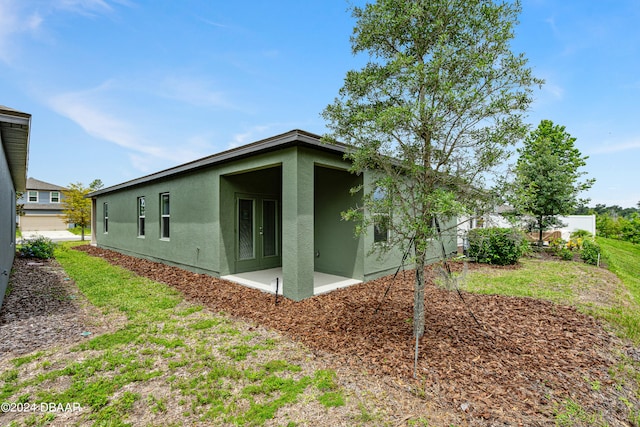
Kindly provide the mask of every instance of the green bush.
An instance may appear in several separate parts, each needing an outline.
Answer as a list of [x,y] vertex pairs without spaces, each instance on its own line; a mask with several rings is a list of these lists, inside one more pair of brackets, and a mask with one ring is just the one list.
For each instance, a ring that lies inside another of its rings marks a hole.
[[22,246],[18,251],[20,256],[25,257],[37,258],[42,259],[46,259],[53,258],[54,252],[56,245],[49,239],[45,237],[39,236],[37,238],[23,242]]
[[574,253],[571,249],[567,248],[563,248],[558,251],[558,254],[562,260],[569,261],[573,260]]
[[522,232],[507,228],[481,228],[470,230],[468,234],[469,246],[468,256],[472,258],[475,258],[476,262],[500,265],[508,265],[515,264],[525,254],[529,251],[529,244],[525,236]]
[[570,234],[571,239],[575,239],[582,238],[582,239],[591,238],[592,236],[591,232],[581,229],[577,229],[579,230],[576,230]]
[[601,251],[600,246],[595,242],[591,240],[584,240],[581,255],[582,260],[586,263],[593,265],[597,265],[598,261],[598,256]]

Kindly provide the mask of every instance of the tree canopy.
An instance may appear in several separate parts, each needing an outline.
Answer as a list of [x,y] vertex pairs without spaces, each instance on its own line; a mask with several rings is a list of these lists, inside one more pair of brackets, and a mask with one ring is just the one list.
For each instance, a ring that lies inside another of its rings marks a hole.
[[[375,3],[351,9],[356,22],[351,41],[353,54],[367,52],[370,60],[362,69],[349,71],[337,98],[322,112],[331,132],[325,138],[346,142],[354,148],[348,154],[354,172],[369,170],[380,171],[372,188],[356,188],[353,192],[362,191],[363,205],[346,213],[344,217],[359,221],[358,230],[364,232],[373,220],[364,212],[376,212],[383,208],[393,209],[389,223],[391,245],[412,246],[416,268],[416,280],[414,306],[414,335],[422,336],[424,328],[424,266],[431,239],[438,236],[443,220],[454,217],[466,208],[477,207],[477,202],[487,193],[481,192],[487,174],[507,158],[510,146],[528,134],[522,118],[531,102],[533,87],[543,83],[534,77],[523,54],[513,54],[510,45],[520,8],[519,1],[457,0],[379,0]],[[375,198],[376,192],[385,196]]]
[[587,202],[577,197],[581,192],[590,188],[596,180],[590,179],[579,181],[581,176],[587,174],[579,169],[586,165],[587,156],[583,156],[574,145],[575,139],[566,131],[564,126],[556,125],[550,120],[542,120],[538,127],[525,139],[524,146],[518,149],[519,156],[515,168],[515,178],[513,191],[509,200],[519,213],[532,216],[535,220],[541,243],[543,230],[556,219],[558,215],[567,215],[573,213],[577,207]]
[[84,187],[82,183],[78,182],[69,184],[68,188],[63,191],[64,198],[62,199],[63,211],[67,223],[72,224],[81,228],[81,238],[84,242],[84,229],[90,226],[91,222],[91,201],[84,196],[103,187],[102,181],[96,178],[88,187]]

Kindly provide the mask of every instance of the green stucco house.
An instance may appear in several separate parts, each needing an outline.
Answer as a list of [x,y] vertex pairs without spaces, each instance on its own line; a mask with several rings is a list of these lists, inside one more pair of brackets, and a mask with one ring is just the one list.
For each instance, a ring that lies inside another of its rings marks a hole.
[[[360,184],[370,187],[373,179],[367,173],[356,175],[349,172],[349,162],[343,159],[347,146],[323,143],[319,136],[298,129],[94,192],[87,196],[92,199],[92,244],[126,254],[153,260],[230,280],[274,293],[276,287],[287,297],[298,300],[391,273],[400,265],[402,254],[397,250],[391,250],[382,258],[370,251],[374,244],[384,244],[386,236],[378,230],[356,238],[353,223],[341,220],[341,212],[358,203],[360,195],[351,195],[350,189]],[[456,252],[455,235],[445,242],[448,252]]]

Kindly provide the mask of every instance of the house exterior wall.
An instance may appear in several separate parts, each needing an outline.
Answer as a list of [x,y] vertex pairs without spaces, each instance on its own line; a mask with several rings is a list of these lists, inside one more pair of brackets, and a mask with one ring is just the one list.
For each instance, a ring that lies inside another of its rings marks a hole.
[[15,190],[4,149],[0,149],[0,252],[0,306],[2,305],[3,299],[7,288],[9,277],[15,254],[15,209],[16,207]]
[[[62,202],[64,198],[63,191],[65,187],[60,187],[30,178],[27,181],[27,189],[17,202],[23,205],[23,215],[18,218],[19,227],[23,231],[66,230],[71,225],[67,224],[63,211],[64,207]],[[37,192],[37,201],[30,201],[30,192]],[[58,202],[52,201],[52,192],[58,193]],[[43,185],[47,188],[38,188],[39,185]]]
[[341,213],[354,206],[361,197],[357,195],[350,195],[350,189],[362,184],[362,176],[358,176],[343,170],[316,165],[314,173],[314,242],[315,270],[324,273],[364,280],[363,238],[355,235],[355,223],[342,220]]
[[[107,194],[97,198],[94,212],[95,228],[92,232],[99,246],[119,251],[127,254],[159,261],[199,272],[218,275],[220,267],[217,226],[218,220],[218,177],[213,171],[204,170]],[[170,207],[170,239],[161,239],[161,194],[169,193]],[[138,236],[138,197],[145,197],[145,236]],[[107,204],[108,228],[105,229],[105,203]]]
[[[350,196],[349,189],[360,184],[371,185],[372,179],[365,174],[354,175],[349,172],[349,163],[342,158],[342,154],[303,145],[289,145],[203,166],[112,189],[99,190],[93,197],[93,242],[102,247],[184,268],[193,271],[219,276],[237,273],[241,269],[255,267],[240,264],[237,259],[238,247],[237,226],[238,198],[269,197],[279,200],[278,221],[279,230],[278,259],[283,275],[282,289],[285,296],[295,301],[314,296],[314,271],[367,280],[393,272],[399,265],[403,253],[394,247],[382,257],[367,252],[373,244],[373,228],[365,236],[355,236],[354,224],[342,220],[339,214],[357,203],[361,195]],[[161,238],[161,196],[168,192],[170,199],[170,238]],[[138,197],[146,197],[145,237],[138,236]],[[105,202],[108,207],[108,229],[105,229]],[[455,250],[455,238],[451,247]]]

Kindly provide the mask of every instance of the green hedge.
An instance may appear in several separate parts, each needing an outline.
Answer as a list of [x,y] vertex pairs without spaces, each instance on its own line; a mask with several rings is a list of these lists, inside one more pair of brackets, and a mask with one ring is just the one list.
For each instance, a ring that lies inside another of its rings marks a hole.
[[469,258],[474,258],[476,262],[499,265],[511,265],[517,263],[520,258],[529,251],[530,247],[524,233],[510,228],[479,228],[470,230],[468,234],[469,247],[468,254]]

